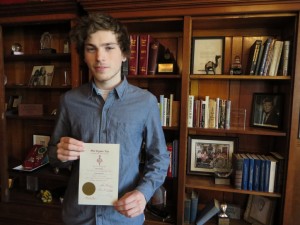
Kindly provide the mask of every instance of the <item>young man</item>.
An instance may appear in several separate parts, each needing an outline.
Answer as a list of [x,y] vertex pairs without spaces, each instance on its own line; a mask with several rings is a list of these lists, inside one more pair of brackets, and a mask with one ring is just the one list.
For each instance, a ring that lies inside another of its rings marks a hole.
[[[90,82],[68,92],[62,97],[56,125],[49,144],[50,164],[56,167],[67,167],[72,165],[72,172],[63,202],[63,219],[66,224],[73,225],[141,225],[144,221],[144,211],[146,204],[157,188],[163,184],[167,171],[169,159],[163,132],[160,121],[159,111],[156,97],[150,93],[137,87],[130,85],[121,73],[122,62],[126,61],[130,51],[130,41],[126,28],[113,18],[102,14],[90,14],[89,16],[83,17],[71,31],[71,38],[76,41],[78,52],[83,55],[86,63],[93,78]],[[92,205],[78,205],[79,164],[80,154],[84,149],[84,143],[109,143],[120,144],[119,183],[119,199],[111,206]],[[146,159],[144,171],[139,171],[139,157],[143,141],[145,143]]]

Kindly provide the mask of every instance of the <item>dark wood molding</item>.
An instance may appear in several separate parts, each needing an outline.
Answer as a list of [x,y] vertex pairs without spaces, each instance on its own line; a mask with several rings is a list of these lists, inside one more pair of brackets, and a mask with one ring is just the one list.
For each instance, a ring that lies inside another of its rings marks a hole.
[[105,0],[101,1],[87,0],[78,0],[84,10],[90,13],[98,11],[108,13],[116,17],[122,18],[153,17],[153,16],[162,17],[191,15],[202,15],[227,14],[254,13],[265,12],[291,11],[300,10],[300,0],[294,0],[286,1],[280,0],[252,0],[250,4],[248,0],[242,0],[238,1],[234,0],[225,0],[221,1],[207,0],[166,0],[162,1],[154,0],[135,0],[131,1],[127,0]]
[[53,16],[58,15],[58,19],[61,14],[67,15],[66,14],[70,15],[75,15],[77,14],[79,9],[78,4],[75,0],[54,0],[50,1],[30,1],[26,3],[14,4],[1,5],[0,10],[0,23],[6,23],[7,19],[10,20],[9,18],[16,17],[36,16],[43,15],[41,16],[55,15]]

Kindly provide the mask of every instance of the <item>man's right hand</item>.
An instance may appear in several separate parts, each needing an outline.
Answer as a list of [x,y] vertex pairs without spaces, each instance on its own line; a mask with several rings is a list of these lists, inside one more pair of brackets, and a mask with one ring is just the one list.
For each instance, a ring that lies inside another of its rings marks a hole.
[[77,140],[73,138],[67,137],[62,137],[57,145],[57,158],[62,161],[64,162],[72,160],[76,160],[79,159],[80,155],[80,154],[84,149],[84,143],[81,141]]

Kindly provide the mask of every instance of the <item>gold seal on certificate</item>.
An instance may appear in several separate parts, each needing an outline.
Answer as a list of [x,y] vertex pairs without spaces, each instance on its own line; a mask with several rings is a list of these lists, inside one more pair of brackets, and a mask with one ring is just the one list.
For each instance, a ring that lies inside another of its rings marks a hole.
[[95,185],[91,182],[86,182],[82,187],[82,192],[86,195],[92,195],[94,194],[96,189]]

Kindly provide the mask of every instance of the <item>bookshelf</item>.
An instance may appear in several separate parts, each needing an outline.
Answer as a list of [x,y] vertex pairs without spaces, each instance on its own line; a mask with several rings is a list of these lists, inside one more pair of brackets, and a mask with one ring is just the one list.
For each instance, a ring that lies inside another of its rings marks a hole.
[[[157,98],[161,94],[168,96],[172,93],[181,104],[179,127],[163,127],[168,142],[175,138],[179,140],[178,178],[167,178],[165,183],[168,193],[168,206],[175,220],[174,224],[184,224],[184,205],[185,193],[192,189],[199,192],[199,205],[204,205],[213,198],[238,205],[245,209],[249,195],[256,195],[277,199],[275,224],[293,224],[298,218],[300,196],[298,192],[300,185],[297,176],[300,172],[298,160],[300,156],[299,128],[300,86],[300,67],[296,64],[299,60],[299,1],[187,1],[175,0],[159,2],[155,1],[140,1],[134,3],[118,0],[112,5],[111,1],[105,0],[100,3],[90,0],[80,0],[76,3],[88,13],[98,11],[106,12],[122,20],[127,26],[130,33],[135,34],[147,33],[161,41],[174,53],[179,70],[177,74],[163,75],[128,76],[129,82],[151,91]],[[287,159],[284,171],[284,190],[279,193],[270,193],[235,189],[231,186],[223,186],[215,185],[211,176],[186,175],[188,142],[189,135],[235,137],[239,139],[238,152],[246,152],[266,154],[272,150],[280,153]],[[42,212],[46,211],[47,218],[58,218],[60,208],[57,204],[45,206],[36,201],[32,201],[30,194],[7,189],[6,181],[11,174],[6,169],[11,167],[10,155],[20,159],[24,154],[19,149],[30,145],[30,141],[23,137],[21,131],[26,124],[30,126],[29,133],[36,131],[50,132],[54,121],[50,115],[37,118],[27,117],[23,118],[13,115],[1,118],[0,135],[2,151],[1,164],[1,207],[7,216],[0,215],[7,224],[16,214],[24,215],[14,219],[19,223],[26,225],[39,220],[35,218],[28,218],[32,209]],[[38,92],[43,96],[50,96],[54,99],[70,88],[78,86],[82,78],[79,74],[80,63],[73,53],[41,57],[34,53],[22,56],[11,56],[8,51],[10,43],[2,40],[0,47],[0,69],[7,74],[24,73],[17,65],[30,65],[24,69],[31,74],[32,67],[31,61],[41,62],[48,61],[58,64],[69,64],[72,71],[72,82],[70,87],[28,87],[15,85],[10,75],[7,83],[4,89],[4,79],[0,76],[0,108],[3,116],[4,110],[5,96],[15,92],[27,93],[31,102],[36,100],[32,93]],[[70,27],[77,11],[74,1],[69,1],[72,6],[54,1],[49,8],[51,12],[39,11],[35,4],[27,3],[22,15],[15,14],[9,17],[6,10],[0,11],[1,30],[0,37],[5,38],[20,27],[31,27],[35,35],[25,32],[20,35],[39,43],[40,34],[33,27],[42,27],[47,30],[58,29],[57,33],[65,34]],[[291,40],[292,44],[288,76],[262,76],[248,75],[244,72],[240,75],[230,75],[230,68],[236,55],[240,56],[243,70],[246,68],[250,47],[256,39],[266,40],[268,36]],[[202,98],[207,95],[213,98],[218,97],[231,100],[234,108],[245,108],[247,113],[245,128],[233,127],[229,129],[187,128],[188,106],[188,95],[193,95],[197,98]],[[224,37],[223,68],[222,74],[213,75],[191,74],[192,37]],[[250,114],[252,107],[252,97],[254,92],[269,93],[284,93],[284,126],[279,130],[258,128],[250,126]],[[145,225],[159,225],[170,224],[147,214]],[[59,219],[50,219],[45,224],[60,224]],[[45,167],[42,174],[53,179],[51,173]],[[241,220],[233,220],[232,224],[247,224]],[[18,82],[24,82],[28,78],[17,76]],[[60,24],[63,29],[55,28],[55,24]],[[50,103],[50,108],[54,107],[56,100]],[[216,220],[211,220],[208,224],[217,224]],[[15,127],[14,132],[6,127]],[[12,6],[5,6],[11,9],[18,10]],[[57,180],[65,180],[65,175]],[[42,22],[39,26],[36,21]]]

